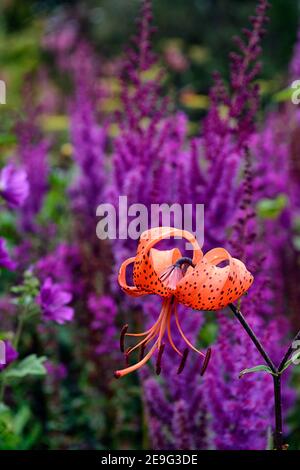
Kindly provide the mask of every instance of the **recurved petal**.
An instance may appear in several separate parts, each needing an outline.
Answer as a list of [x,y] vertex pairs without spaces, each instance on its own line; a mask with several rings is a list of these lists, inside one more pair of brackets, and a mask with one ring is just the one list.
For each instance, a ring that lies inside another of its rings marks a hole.
[[118,276],[118,280],[119,284],[123,291],[127,293],[129,295],[135,297],[143,296],[148,294],[148,292],[139,289],[135,286],[130,286],[127,284],[126,277],[126,270],[129,264],[134,263],[136,258],[132,257],[123,262],[120,268]]
[[[175,295],[178,301],[195,309],[204,310],[217,310],[223,308],[230,303],[235,301],[248,290],[253,281],[253,276],[247,270],[244,264],[240,261],[234,258],[223,248],[216,248],[207,253],[200,262],[196,265],[195,269],[191,271],[178,283]],[[217,265],[227,261],[228,265],[221,267]]]

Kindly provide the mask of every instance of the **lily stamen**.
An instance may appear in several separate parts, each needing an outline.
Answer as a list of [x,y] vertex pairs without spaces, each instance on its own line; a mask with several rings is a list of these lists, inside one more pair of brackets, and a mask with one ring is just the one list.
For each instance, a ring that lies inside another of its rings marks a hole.
[[175,304],[174,312],[175,314],[175,319],[177,327],[183,339],[188,345],[189,347],[199,354],[203,356],[205,356],[205,354],[204,354],[192,345],[188,339],[187,339],[182,330],[180,325],[178,316],[177,305]]
[[181,361],[177,371],[178,376],[181,372],[182,372],[185,366],[187,358],[189,351],[189,350],[190,349],[186,348],[183,353]]
[[201,370],[200,374],[202,377],[207,369],[211,356],[211,348],[208,348]]
[[141,361],[143,359],[145,350],[145,345],[142,345],[140,348],[139,357],[139,361]]
[[121,352],[124,352],[125,348],[125,336],[128,329],[128,324],[127,324],[125,325],[124,325],[121,331],[120,338],[120,348]]
[[163,352],[164,352],[165,344],[162,344],[159,348],[156,364],[156,374],[159,375],[160,375],[161,371],[161,363]]

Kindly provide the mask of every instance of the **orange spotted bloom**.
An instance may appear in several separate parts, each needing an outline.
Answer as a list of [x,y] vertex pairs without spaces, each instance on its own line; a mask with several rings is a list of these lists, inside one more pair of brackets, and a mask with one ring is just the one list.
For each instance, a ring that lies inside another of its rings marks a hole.
[[[166,338],[171,346],[181,358],[177,374],[182,371],[186,361],[189,348],[204,357],[201,374],[205,372],[212,350],[207,351],[206,355],[194,347],[186,337],[181,326],[177,310],[178,303],[197,310],[219,310],[241,297],[249,288],[253,281],[253,277],[240,260],[233,258],[224,248],[216,248],[203,255],[197,241],[193,235],[187,231],[169,227],[161,227],[148,230],[141,235],[136,256],[128,259],[121,266],[118,278],[119,283],[123,291],[131,296],[137,297],[150,294],[156,294],[163,298],[162,308],[157,320],[151,328],[141,333],[128,333],[128,324],[123,327],[120,339],[120,347],[125,356],[127,363],[130,353],[137,349],[141,350],[139,362],[115,372],[115,377],[119,378],[138,369],[146,363],[157,350],[156,371],[158,375],[161,370],[161,362]],[[179,249],[161,250],[154,248],[157,243],[165,238],[178,237],[186,240],[192,245],[193,251],[192,258],[183,257]],[[188,346],[184,351],[180,351],[174,342],[171,332],[171,323],[173,319],[182,338]],[[124,342],[126,336],[141,338],[138,343],[125,351]],[[133,262],[133,286],[129,286],[126,281],[126,269]]]

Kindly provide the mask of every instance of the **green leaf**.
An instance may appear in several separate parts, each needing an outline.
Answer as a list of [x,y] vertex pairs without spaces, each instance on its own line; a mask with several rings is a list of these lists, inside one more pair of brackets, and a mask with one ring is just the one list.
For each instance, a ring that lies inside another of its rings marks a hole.
[[266,372],[270,374],[274,375],[272,371],[268,366],[264,365],[259,365],[252,368],[248,368],[243,370],[239,373],[239,378],[240,378],[246,374],[250,373],[259,372]]
[[273,95],[273,101],[278,103],[280,102],[284,102],[291,101],[292,95],[294,91],[295,90],[290,87],[287,88],[282,90]]
[[[281,370],[280,374],[281,373],[286,370],[289,366],[293,364],[296,365],[300,363],[300,349],[299,349],[295,351],[291,357],[285,364]],[[299,362],[296,362],[297,361]]]
[[288,201],[287,196],[283,194],[279,194],[275,199],[263,199],[259,201],[256,207],[258,215],[262,218],[265,219],[276,219],[282,212],[287,205]]
[[43,364],[47,357],[38,357],[34,354],[33,354],[20,361],[15,363],[11,366],[4,372],[6,381],[7,380],[21,379],[29,375],[42,376],[46,375],[46,370]]

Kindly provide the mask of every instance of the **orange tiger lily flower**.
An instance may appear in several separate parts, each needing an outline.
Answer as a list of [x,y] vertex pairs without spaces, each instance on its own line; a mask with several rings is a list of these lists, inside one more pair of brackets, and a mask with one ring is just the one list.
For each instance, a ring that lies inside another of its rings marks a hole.
[[[253,281],[253,277],[240,260],[233,258],[224,248],[214,248],[204,255],[194,236],[187,231],[169,227],[161,227],[148,230],[141,235],[136,256],[125,261],[120,268],[118,280],[122,290],[131,296],[136,297],[155,293],[164,299],[159,317],[153,326],[143,333],[128,333],[128,324],[123,327],[120,340],[120,348],[124,353],[124,341],[126,336],[143,338],[133,347],[128,349],[125,354],[127,362],[130,353],[139,348],[141,357],[137,363],[115,372],[115,377],[119,378],[138,369],[146,363],[157,350],[156,372],[160,374],[162,357],[165,346],[164,339],[166,335],[171,346],[181,358],[177,374],[183,370],[187,358],[188,348],[181,352],[175,344],[171,334],[171,320],[174,316],[179,333],[188,347],[204,357],[201,374],[203,374],[208,364],[211,352],[210,348],[205,355],[194,347],[186,337],[180,324],[177,309],[178,303],[197,310],[220,310],[243,295],[249,288]],[[193,247],[193,258],[182,257],[180,250],[176,248],[169,250],[159,250],[153,247],[160,241],[172,237],[178,237],[187,240]],[[129,286],[126,281],[126,269],[133,262],[133,286]],[[144,357],[145,348],[151,344],[150,348]],[[228,262],[226,266],[217,266],[224,262]]]

